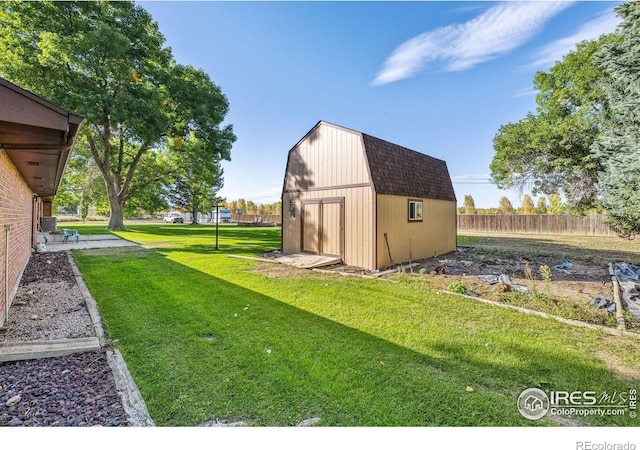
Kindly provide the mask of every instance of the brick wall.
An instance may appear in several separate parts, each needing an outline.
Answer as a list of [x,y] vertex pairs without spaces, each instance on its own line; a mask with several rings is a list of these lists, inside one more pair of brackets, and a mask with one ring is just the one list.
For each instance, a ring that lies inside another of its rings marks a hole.
[[[31,191],[4,151],[0,149],[0,326],[6,322],[5,311],[5,298],[9,298],[9,305],[16,291],[25,267],[31,255],[33,232],[33,200]],[[5,259],[7,255],[5,226],[10,225],[8,249],[8,273],[5,273]],[[9,287],[5,293],[6,279]]]

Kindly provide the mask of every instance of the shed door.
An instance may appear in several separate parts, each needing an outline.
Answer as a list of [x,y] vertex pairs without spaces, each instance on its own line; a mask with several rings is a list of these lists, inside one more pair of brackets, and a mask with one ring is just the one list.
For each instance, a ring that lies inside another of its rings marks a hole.
[[321,253],[325,255],[338,256],[342,255],[342,210],[342,206],[341,202],[323,202],[321,205],[322,211],[321,216],[322,220],[321,237]]
[[301,247],[303,252],[320,253],[319,240],[319,235],[318,231],[320,226],[320,202],[315,202],[311,203],[303,202],[302,206],[303,210],[302,231],[302,243]]
[[342,257],[344,245],[344,197],[332,198],[307,200],[303,202],[302,240],[301,251],[325,255]]

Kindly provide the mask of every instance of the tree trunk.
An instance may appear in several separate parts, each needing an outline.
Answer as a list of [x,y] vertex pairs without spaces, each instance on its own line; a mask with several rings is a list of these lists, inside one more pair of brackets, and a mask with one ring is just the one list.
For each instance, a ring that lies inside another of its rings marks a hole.
[[108,197],[110,205],[110,214],[109,223],[107,229],[113,231],[117,231],[124,230],[123,216],[124,210],[124,203],[116,193],[108,189]]
[[198,223],[197,216],[198,212],[198,208],[197,207],[193,207],[191,212],[192,214],[192,220],[191,224],[196,224]]

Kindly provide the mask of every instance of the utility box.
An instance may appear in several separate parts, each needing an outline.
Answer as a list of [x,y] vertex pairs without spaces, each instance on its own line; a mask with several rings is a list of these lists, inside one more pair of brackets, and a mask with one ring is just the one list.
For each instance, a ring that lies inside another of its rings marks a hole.
[[57,229],[57,217],[41,217],[40,221],[41,231],[44,232],[49,232],[56,231]]

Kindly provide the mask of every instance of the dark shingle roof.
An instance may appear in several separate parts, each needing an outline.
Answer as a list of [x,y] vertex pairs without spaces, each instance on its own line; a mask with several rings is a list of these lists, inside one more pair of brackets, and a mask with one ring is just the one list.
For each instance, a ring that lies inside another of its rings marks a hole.
[[362,133],[367,158],[373,183],[377,194],[399,195],[410,197],[457,201],[447,167],[446,162],[401,146]]

